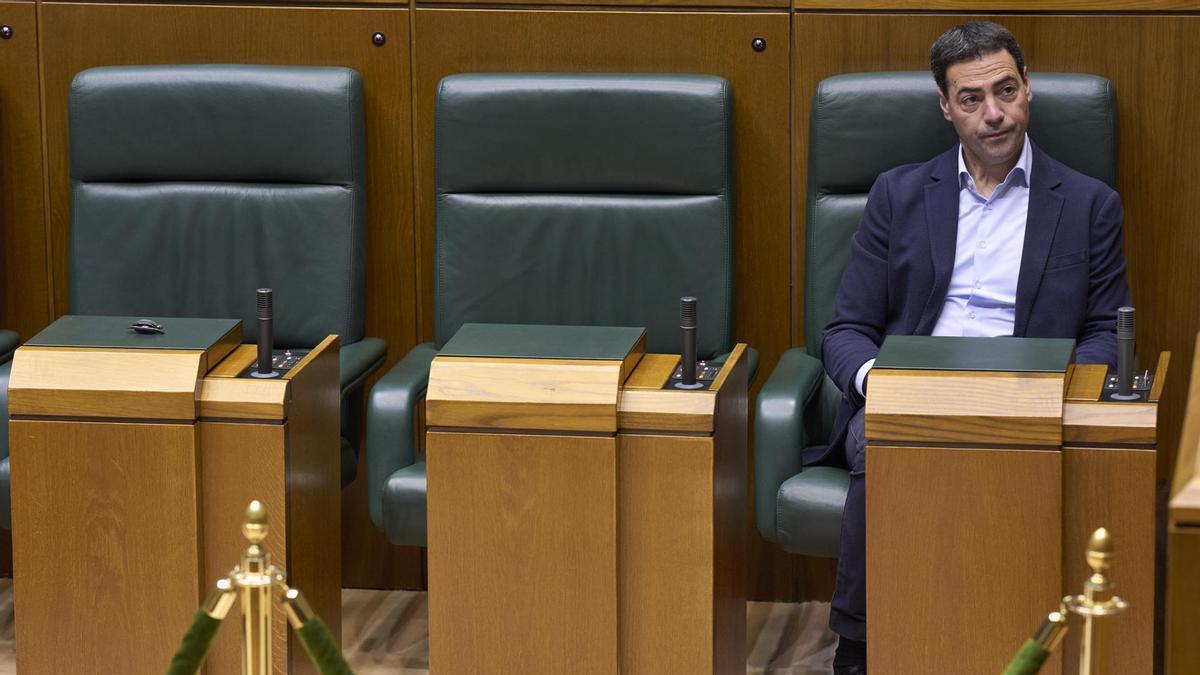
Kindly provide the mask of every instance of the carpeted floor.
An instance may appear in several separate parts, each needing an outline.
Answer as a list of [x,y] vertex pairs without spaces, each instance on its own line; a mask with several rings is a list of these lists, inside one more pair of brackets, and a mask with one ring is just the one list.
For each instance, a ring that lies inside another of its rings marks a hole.
[[[347,589],[343,591],[343,643],[346,657],[357,675],[428,675],[428,633],[426,593],[418,592]],[[828,675],[837,638],[827,630],[828,603],[766,603],[750,602],[747,607],[748,631],[747,674],[800,675]],[[15,674],[15,647],[11,580],[0,578],[0,675]]]

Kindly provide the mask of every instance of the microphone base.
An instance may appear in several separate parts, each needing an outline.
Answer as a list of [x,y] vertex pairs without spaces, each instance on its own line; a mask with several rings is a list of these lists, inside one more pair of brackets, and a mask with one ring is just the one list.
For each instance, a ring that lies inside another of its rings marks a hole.
[[273,371],[266,373],[261,373],[256,371],[252,371],[248,373],[250,377],[262,379],[269,379],[278,378],[283,374],[279,371]]

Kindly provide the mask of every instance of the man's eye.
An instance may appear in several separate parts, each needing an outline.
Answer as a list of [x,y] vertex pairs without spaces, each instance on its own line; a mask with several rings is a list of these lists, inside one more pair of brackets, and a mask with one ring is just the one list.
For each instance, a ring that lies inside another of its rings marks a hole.
[[968,96],[961,99],[960,103],[964,106],[969,106],[973,105],[977,102],[977,98],[973,96]]

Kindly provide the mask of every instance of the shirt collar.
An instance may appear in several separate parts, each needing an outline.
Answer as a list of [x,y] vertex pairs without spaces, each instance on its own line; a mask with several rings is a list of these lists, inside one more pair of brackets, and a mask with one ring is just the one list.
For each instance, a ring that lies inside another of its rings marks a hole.
[[[1027,133],[1025,134],[1021,153],[1016,164],[1000,185],[1014,184],[1029,188],[1031,171],[1031,144]],[[974,181],[967,170],[963,156],[962,147],[960,142],[957,153],[960,182],[960,189],[965,188],[974,189]]]

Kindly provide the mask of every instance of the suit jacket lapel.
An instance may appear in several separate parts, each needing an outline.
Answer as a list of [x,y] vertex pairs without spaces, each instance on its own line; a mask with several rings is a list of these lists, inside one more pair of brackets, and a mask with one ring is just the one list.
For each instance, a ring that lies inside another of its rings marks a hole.
[[1064,198],[1055,189],[1061,182],[1057,171],[1042,151],[1033,145],[1031,176],[1026,228],[1016,294],[1014,336],[1021,337],[1025,335],[1032,306],[1040,285],[1051,245],[1058,227]]
[[925,209],[934,275],[928,299],[914,333],[918,335],[930,335],[942,310],[953,271],[956,253],[959,201],[958,154],[959,150],[957,146],[940,156],[931,171],[930,182],[925,185]]

